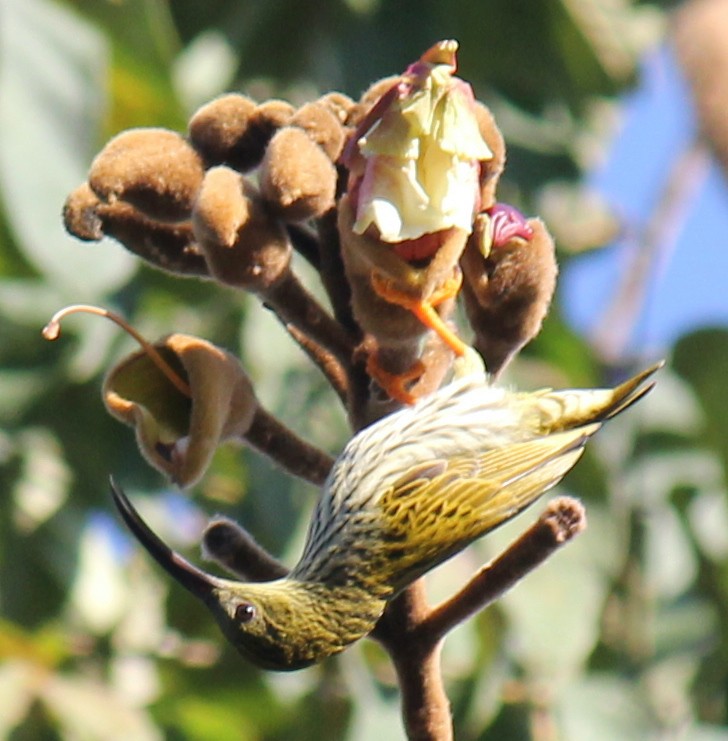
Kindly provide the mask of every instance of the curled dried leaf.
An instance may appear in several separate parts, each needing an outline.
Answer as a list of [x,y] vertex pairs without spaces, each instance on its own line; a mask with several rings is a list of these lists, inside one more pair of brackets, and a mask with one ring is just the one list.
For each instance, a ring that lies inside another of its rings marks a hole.
[[145,351],[136,352],[112,368],[104,382],[103,393],[105,405],[111,414],[135,429],[140,450],[149,463],[183,487],[192,485],[203,475],[218,445],[223,441],[244,436],[252,424],[258,405],[251,383],[235,357],[205,341],[188,335],[174,334],[154,344],[155,349],[180,376],[190,389],[190,397],[183,394],[160,370]]

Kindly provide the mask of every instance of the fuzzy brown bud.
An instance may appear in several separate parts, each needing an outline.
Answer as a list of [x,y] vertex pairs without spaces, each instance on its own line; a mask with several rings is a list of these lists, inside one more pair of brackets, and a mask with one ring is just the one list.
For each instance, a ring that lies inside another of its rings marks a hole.
[[204,277],[208,275],[207,265],[195,242],[190,222],[171,223],[157,222],[146,217],[132,206],[121,201],[110,203],[101,202],[87,184],[83,184],[69,195],[64,206],[63,215],[65,226],[69,233],[85,241],[98,241],[105,235],[114,238],[129,250],[155,267],[181,275]]
[[477,100],[473,109],[478,125],[481,134],[492,154],[491,159],[482,161],[480,174],[481,194],[481,209],[489,208],[495,201],[495,193],[499,178],[505,166],[506,154],[505,141],[492,113],[487,107]]
[[248,532],[237,523],[225,517],[217,516],[209,522],[203,534],[201,547],[205,559],[214,561],[239,577],[251,581],[268,581],[283,577],[288,574],[289,570],[265,551]]
[[278,129],[288,124],[294,112],[294,107],[286,101],[272,99],[259,105],[246,96],[238,94],[226,94],[199,108],[189,121],[189,133],[191,141],[200,152],[209,166],[224,164],[243,173],[258,166],[263,158],[267,144]]
[[67,231],[74,236],[85,241],[98,241],[102,239],[104,234],[102,221],[97,212],[100,202],[97,195],[89,188],[88,183],[84,183],[69,194],[63,208],[63,215],[64,225]]
[[284,227],[266,209],[254,187],[238,172],[223,166],[208,169],[193,212],[193,228],[212,275],[222,282],[264,294],[289,268],[291,249]]
[[260,151],[253,154],[247,150],[250,146],[250,136],[246,136],[256,104],[252,99],[240,94],[227,94],[219,97],[200,107],[190,119],[188,129],[190,140],[209,166],[224,164],[239,169],[263,155]]
[[277,99],[270,99],[258,105],[253,113],[251,123],[259,128],[263,132],[267,132],[267,141],[279,129],[289,124],[291,119],[295,112],[295,107],[286,101]]
[[331,161],[336,161],[343,148],[345,137],[345,132],[339,119],[331,109],[319,102],[306,104],[297,110],[290,121],[290,126],[295,126],[305,131],[312,140],[321,147]]
[[146,215],[154,219],[169,221],[177,221],[187,219],[204,173],[202,161],[198,154],[181,135],[172,131],[156,128],[126,130],[110,140],[93,161],[89,173],[89,185],[102,201],[112,203],[121,200],[129,203]]
[[271,99],[257,106],[251,116],[250,125],[246,137],[251,155],[254,155],[253,167],[259,165],[270,141],[277,131],[289,123],[295,111],[294,107],[286,101]]
[[537,334],[549,307],[555,288],[557,269],[553,241],[541,220],[529,219],[527,223],[532,231],[530,238],[513,237],[504,244],[492,248],[485,259],[475,238],[471,238],[461,260],[464,279],[462,291],[469,320],[475,332],[475,347],[484,358],[488,371],[495,377],[518,351]]
[[336,170],[331,161],[320,147],[301,128],[285,127],[276,133],[267,148],[260,170],[260,185],[262,195],[277,215],[286,221],[298,221],[321,216],[334,207],[337,176]]
[[351,109],[347,121],[347,125],[356,127],[364,118],[368,114],[370,110],[387,91],[402,78],[398,75],[393,75],[379,80],[371,84],[369,88],[364,92],[357,103]]
[[316,102],[330,110],[341,124],[345,124],[349,115],[355,104],[353,100],[348,96],[342,93],[334,91],[321,96]]

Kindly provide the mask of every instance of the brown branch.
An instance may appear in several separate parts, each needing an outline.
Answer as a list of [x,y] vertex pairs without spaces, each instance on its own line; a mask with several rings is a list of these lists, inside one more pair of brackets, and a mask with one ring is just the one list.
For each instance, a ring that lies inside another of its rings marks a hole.
[[351,362],[354,344],[348,333],[333,317],[324,310],[318,302],[303,286],[293,272],[289,270],[261,295],[265,305],[272,310],[284,325],[292,325],[310,337],[312,341],[329,351],[341,363],[347,368]]
[[345,273],[337,224],[337,213],[335,208],[317,220],[317,225],[319,236],[320,264],[320,274],[322,282],[331,303],[335,317],[342,327],[358,342],[361,338],[361,331],[353,315],[351,300],[351,289],[349,283],[345,278]]
[[286,576],[289,570],[262,547],[255,540],[247,531],[234,521],[223,517],[216,517],[210,521],[204,532],[201,545],[203,557],[217,563],[239,578],[255,582],[271,581]]
[[290,223],[286,223],[285,227],[292,245],[297,252],[316,270],[320,272],[321,266],[319,242],[315,234],[310,230],[298,224]]
[[366,369],[368,355],[365,340],[356,348],[349,374],[349,393],[347,401],[347,411],[352,429],[357,432],[373,421],[370,412],[371,403],[370,392],[371,379]]
[[391,657],[397,673],[402,697],[402,713],[408,739],[412,741],[452,741],[453,733],[449,701],[445,693],[440,667],[440,652],[445,635],[456,626],[491,603],[586,527],[584,507],[574,498],[560,497],[551,502],[537,522],[496,559],[478,572],[462,590],[445,602],[434,608],[428,607],[422,578],[391,602],[371,636],[380,642]]
[[586,515],[583,505],[576,499],[569,497],[559,497],[550,502],[546,509],[537,521],[492,562],[479,570],[471,580],[455,595],[432,610],[428,616],[417,626],[416,633],[420,641],[432,645],[437,644],[449,631],[499,598],[522,578],[537,567],[562,546],[586,528]]
[[256,411],[251,425],[244,437],[246,442],[275,461],[288,472],[319,486],[323,485],[334,463],[334,458],[299,437],[263,408],[259,406]]
[[286,324],[285,328],[289,334],[323,373],[328,381],[343,403],[346,404],[349,392],[349,379],[342,365],[332,354],[316,343],[307,335],[291,324]]
[[392,656],[400,685],[403,721],[409,741],[451,741],[453,737],[453,730],[450,704],[444,688],[440,663],[441,643],[425,651],[421,650],[418,655]]
[[390,655],[397,674],[400,688],[403,720],[409,741],[452,741],[453,733],[450,705],[444,686],[440,665],[440,643],[424,645],[415,638],[418,627],[429,613],[423,579],[418,579],[390,603],[371,636],[379,641]]

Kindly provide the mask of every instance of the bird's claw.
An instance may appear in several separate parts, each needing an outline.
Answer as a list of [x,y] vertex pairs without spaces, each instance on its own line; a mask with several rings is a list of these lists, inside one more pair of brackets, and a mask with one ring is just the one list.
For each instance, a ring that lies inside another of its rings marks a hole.
[[388,372],[381,367],[376,353],[371,353],[368,358],[366,369],[369,375],[391,398],[404,404],[411,405],[415,403],[416,397],[408,390],[408,386],[419,379],[425,371],[425,366],[419,359],[408,369],[400,374]]
[[453,352],[459,357],[464,355],[468,347],[446,323],[436,311],[435,307],[447,300],[456,296],[462,284],[462,273],[457,269],[453,276],[440,286],[431,296],[426,299],[414,296],[393,286],[393,282],[376,272],[372,272],[371,281],[372,287],[376,294],[386,301],[403,307],[412,312],[423,325],[434,331]]

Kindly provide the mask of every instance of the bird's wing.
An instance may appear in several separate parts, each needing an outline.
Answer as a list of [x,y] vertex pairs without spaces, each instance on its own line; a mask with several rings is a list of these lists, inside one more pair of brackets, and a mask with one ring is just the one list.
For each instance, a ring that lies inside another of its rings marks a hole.
[[380,501],[384,537],[404,560],[398,565],[421,573],[447,558],[467,544],[514,516],[562,479],[579,458],[587,440],[601,425],[596,424],[552,435],[526,442],[512,444],[475,455],[463,455],[446,460],[429,461],[411,470],[384,493]]

